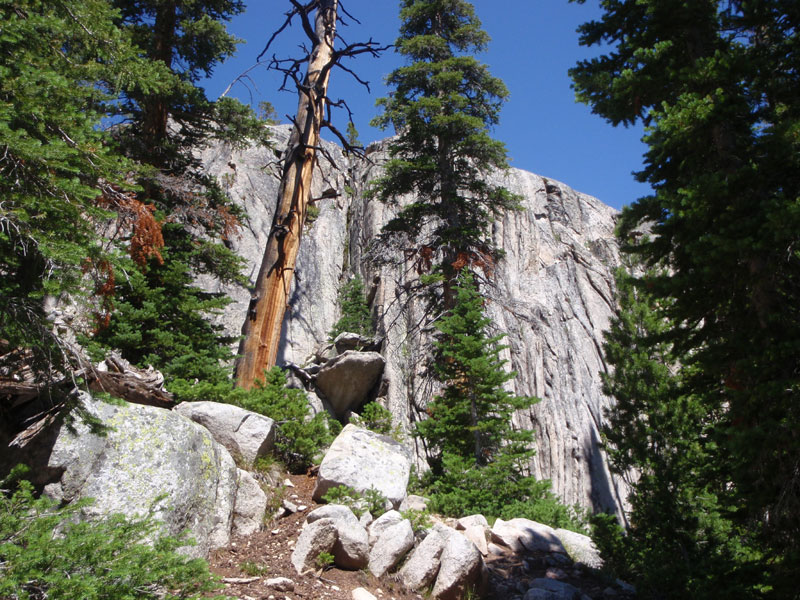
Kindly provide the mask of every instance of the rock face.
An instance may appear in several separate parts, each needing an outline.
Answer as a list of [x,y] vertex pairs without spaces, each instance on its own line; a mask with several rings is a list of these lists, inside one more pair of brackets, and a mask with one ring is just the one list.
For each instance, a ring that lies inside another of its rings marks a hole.
[[[607,370],[601,355],[601,339],[614,310],[613,273],[620,260],[613,234],[616,212],[596,199],[576,192],[560,183],[518,169],[495,173],[491,179],[521,196],[522,209],[492,224],[493,239],[506,255],[495,267],[487,310],[499,332],[507,332],[505,357],[519,376],[511,383],[516,394],[541,397],[541,402],[515,416],[515,424],[535,430],[538,450],[530,465],[535,476],[552,480],[554,490],[566,503],[619,511],[626,490],[621,479],[612,478],[600,447],[599,425],[611,400],[602,394],[599,373]],[[379,266],[367,259],[368,246],[395,210],[364,197],[361,192],[369,181],[379,176],[387,155],[385,142],[367,148],[369,162],[345,157],[334,144],[324,145],[340,168],[336,171],[324,160],[315,175],[311,193],[317,198],[330,186],[341,195],[317,201],[320,212],[303,236],[278,362],[303,365],[327,336],[338,316],[336,302],[339,286],[348,272],[358,272],[366,280],[378,333],[384,340],[386,402],[397,422],[407,429],[413,421],[425,418],[425,406],[437,390],[427,374],[429,341],[423,304],[406,293],[417,277],[412,257],[397,256],[396,264]],[[273,159],[269,149],[255,148],[236,153],[221,145],[206,149],[202,157],[210,173],[227,182],[231,194],[249,216],[240,239],[231,240],[235,249],[247,260],[249,276],[254,279],[260,265],[262,249],[271,226],[278,183],[263,167]],[[225,292],[236,301],[227,307],[221,320],[230,335],[239,335],[250,295],[245,287],[224,287],[210,280],[205,282],[209,289]],[[281,147],[289,131],[275,128],[276,144]]]
[[363,493],[373,487],[383,494],[394,506],[398,506],[406,496],[406,489],[410,473],[411,457],[404,446],[388,437],[348,424],[333,442],[322,461],[313,495],[314,501],[320,501],[329,489],[341,485],[348,486],[358,492]]
[[[64,424],[56,433],[46,468],[62,474],[58,480],[45,486],[45,493],[57,501],[69,502],[86,497],[94,498],[96,502],[85,509],[87,516],[121,513],[131,516],[152,513],[155,518],[163,522],[166,534],[177,535],[185,529],[199,544],[186,549],[186,554],[205,557],[209,550],[227,544],[230,538],[239,477],[237,468],[227,450],[216,442],[206,429],[169,410],[132,404],[120,406],[87,400],[84,407],[106,428],[105,435],[96,435],[79,419],[72,430]],[[251,506],[241,515],[240,527],[248,528],[245,517],[252,520],[255,509]]]

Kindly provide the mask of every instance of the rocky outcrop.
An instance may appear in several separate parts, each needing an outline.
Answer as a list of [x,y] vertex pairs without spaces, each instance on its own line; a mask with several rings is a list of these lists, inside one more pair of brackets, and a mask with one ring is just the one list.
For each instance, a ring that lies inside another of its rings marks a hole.
[[[133,404],[113,405],[94,401],[86,397],[82,406],[101,426],[100,436],[80,417],[71,425],[62,424],[52,434],[52,446],[48,448],[47,470],[59,477],[45,486],[45,493],[59,502],[70,502],[83,498],[93,498],[94,502],[84,509],[86,518],[117,513],[129,516],[150,514],[163,524],[163,532],[175,536],[186,530],[198,543],[184,550],[192,556],[205,556],[209,550],[229,543],[233,522],[239,477],[237,467],[227,450],[216,442],[206,429],[169,410]],[[252,518],[252,509],[246,513]]]
[[[522,208],[491,224],[495,242],[506,254],[491,272],[487,310],[499,332],[508,333],[504,355],[518,375],[511,384],[516,394],[541,397],[541,402],[515,415],[515,424],[536,431],[537,451],[530,466],[537,477],[551,480],[556,493],[568,504],[576,503],[586,507],[619,510],[625,491],[623,481],[611,475],[600,447],[599,428],[610,399],[602,394],[599,373],[606,371],[601,352],[601,337],[614,310],[613,273],[620,261],[613,233],[616,212],[596,199],[576,192],[561,183],[519,170],[495,173],[493,181],[520,195]],[[398,422],[408,430],[412,422],[424,418],[426,405],[436,391],[428,370],[430,340],[423,304],[407,293],[417,280],[412,256],[396,256],[393,264],[378,265],[367,258],[368,247],[394,210],[361,195],[366,184],[379,175],[387,153],[384,142],[369,146],[367,160],[344,157],[335,145],[325,144],[338,169],[321,160],[312,187],[313,197],[332,187],[340,196],[318,200],[319,215],[304,232],[278,362],[303,365],[326,338],[338,316],[336,302],[339,285],[348,272],[359,272],[368,284],[372,311],[383,342],[385,401]],[[241,238],[232,240],[233,247],[247,260],[249,276],[254,280],[271,223],[278,182],[263,166],[274,160],[270,150],[258,148],[234,152],[222,145],[206,149],[202,157],[211,173],[220,177],[248,216]],[[247,311],[249,292],[245,287],[225,287],[206,280],[209,289],[226,292],[234,301],[220,318],[230,335],[238,335]],[[286,128],[275,128],[277,147],[285,143]]]
[[208,429],[216,441],[226,447],[230,453],[248,467],[252,467],[258,458],[266,455],[274,447],[275,425],[272,419],[233,405],[214,402],[202,401],[200,402],[184,402],[175,407],[175,411]]
[[374,487],[395,506],[399,506],[406,494],[411,465],[411,456],[406,447],[391,438],[348,424],[336,438],[326,453],[319,468],[317,481],[313,494],[314,501],[320,501],[329,489],[338,486],[348,486],[361,494]]
[[373,389],[380,379],[384,369],[385,361],[378,352],[363,352],[352,350],[347,350],[324,364],[316,375],[315,383],[324,398],[328,400],[336,416],[341,418],[349,411],[355,409],[367,399],[369,392]]

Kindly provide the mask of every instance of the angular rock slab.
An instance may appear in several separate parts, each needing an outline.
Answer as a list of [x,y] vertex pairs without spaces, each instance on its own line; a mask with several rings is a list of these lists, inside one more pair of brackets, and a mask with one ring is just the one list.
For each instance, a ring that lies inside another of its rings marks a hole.
[[399,577],[404,586],[413,591],[418,591],[429,587],[434,581],[439,571],[441,554],[447,541],[446,527],[437,523],[424,539],[416,548],[399,572]]
[[233,405],[215,402],[200,401],[198,402],[184,402],[175,407],[175,411],[208,429],[216,441],[226,447],[233,456],[241,457],[245,466],[252,467],[258,458],[267,454],[274,447],[275,425],[272,419]]
[[583,564],[593,569],[602,569],[604,562],[601,557],[598,549],[590,537],[579,533],[564,529],[555,529],[554,533],[561,541],[571,559],[576,563]]
[[79,418],[72,429],[62,425],[48,460],[48,468],[64,470],[60,480],[45,487],[45,493],[59,502],[71,502],[80,498],[92,497],[96,501],[83,511],[87,517],[121,513],[130,516],[147,514],[150,510],[168,535],[179,535],[185,528],[197,544],[183,549],[190,556],[205,557],[211,549],[226,545],[229,541],[238,481],[237,467],[227,450],[215,441],[206,429],[169,410],[135,404],[113,405],[86,399],[83,406],[107,429],[104,436],[95,435]]
[[403,520],[384,531],[372,547],[369,556],[369,570],[376,577],[381,577],[395,567],[414,546],[414,536],[410,520]]
[[563,554],[568,554],[561,541],[555,533],[554,529],[546,525],[525,518],[516,518],[508,521],[497,519],[491,530],[491,538],[493,542],[506,546],[517,552],[524,550],[543,552],[557,552]]
[[334,441],[325,455],[319,469],[317,481],[312,497],[318,503],[330,488],[342,485],[348,486],[362,493],[373,487],[380,491],[396,508],[405,497],[411,466],[411,453],[405,446],[388,437],[348,424]]
[[331,553],[336,542],[338,533],[335,521],[326,518],[315,521],[304,528],[297,540],[291,556],[291,561],[297,573],[301,574],[309,570],[313,570],[317,567],[316,562],[319,555],[324,552]]
[[365,400],[382,375],[385,364],[384,358],[378,352],[363,352],[348,350],[327,362],[320,370],[316,377],[316,384],[318,388],[329,402],[338,417],[344,416],[347,411],[355,408]]
[[464,597],[468,588],[477,587],[480,581],[484,565],[481,554],[472,542],[465,537],[453,531],[448,535],[441,554],[439,570],[432,593],[432,597],[438,600],[459,600]]
[[343,569],[360,569],[367,566],[369,555],[369,541],[367,532],[349,507],[341,505],[324,505],[309,513],[306,519],[306,523],[313,523],[322,519],[329,519],[333,521],[337,530],[337,538],[333,548],[334,564]]

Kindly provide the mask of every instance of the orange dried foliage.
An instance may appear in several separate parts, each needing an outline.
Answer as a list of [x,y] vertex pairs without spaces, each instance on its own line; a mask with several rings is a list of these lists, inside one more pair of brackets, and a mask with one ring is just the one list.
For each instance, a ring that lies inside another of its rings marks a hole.
[[163,258],[159,250],[164,247],[161,224],[154,216],[155,206],[151,204],[147,205],[137,199],[133,193],[121,193],[116,190],[111,190],[111,193],[104,193],[98,200],[99,205],[116,211],[121,229],[130,229],[131,235],[129,246],[129,253],[132,259],[140,266],[144,266],[149,258],[155,257],[159,264],[163,264]]

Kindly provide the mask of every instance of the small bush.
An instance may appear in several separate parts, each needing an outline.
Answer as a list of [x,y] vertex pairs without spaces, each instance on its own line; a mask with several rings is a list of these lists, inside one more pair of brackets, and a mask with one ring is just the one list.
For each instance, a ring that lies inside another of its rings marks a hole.
[[374,432],[391,437],[398,441],[402,441],[403,436],[401,428],[394,425],[392,415],[390,411],[378,403],[373,401],[364,406],[360,415],[353,415],[351,422],[358,426],[362,427]]
[[202,559],[190,559],[175,552],[178,547],[186,545],[187,539],[160,536],[151,546],[145,542],[156,537],[158,525],[150,518],[129,519],[121,515],[114,515],[97,521],[75,522],[81,509],[89,502],[80,502],[60,508],[46,498],[35,498],[31,484],[26,481],[20,481],[15,492],[0,496],[0,598],[56,598],[60,600],[157,600],[197,599],[220,587]]
[[431,528],[433,524],[431,517],[430,512],[426,510],[421,511],[412,509],[409,509],[401,512],[401,517],[410,521],[412,529],[416,534],[427,530]]
[[373,517],[377,517],[386,512],[386,507],[387,499],[380,491],[373,487],[369,489],[362,494],[353,489],[348,486],[341,485],[329,489],[322,498],[326,503],[347,506],[359,519],[365,512],[369,512]]
[[326,570],[332,566],[334,562],[334,556],[327,552],[321,552],[317,557],[315,562],[317,567],[322,570]]

